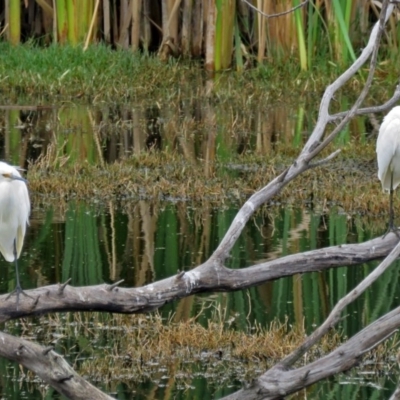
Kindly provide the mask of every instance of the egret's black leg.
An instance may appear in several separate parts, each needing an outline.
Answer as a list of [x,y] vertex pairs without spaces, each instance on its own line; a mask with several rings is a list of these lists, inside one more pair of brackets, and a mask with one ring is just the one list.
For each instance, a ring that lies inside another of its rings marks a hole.
[[395,227],[394,223],[394,219],[393,200],[393,191],[394,193],[393,186],[393,171],[391,172],[390,195],[389,201],[390,199],[389,214],[389,224],[388,229],[384,235],[383,234],[383,239],[390,232],[394,232],[398,238],[400,238],[399,229]]
[[393,172],[392,174],[391,181],[390,195],[390,199],[389,218],[389,228],[390,230],[394,230],[394,219],[393,200],[393,184],[392,186],[393,180]]
[[13,248],[15,264],[16,278],[16,290],[18,291],[22,291],[21,285],[20,284],[19,275],[18,262],[16,246],[16,241],[14,238],[14,244]]
[[19,302],[19,298],[20,294],[22,294],[27,297],[29,297],[33,300],[33,297],[24,292],[21,287],[19,277],[18,260],[16,246],[16,241],[14,238],[13,251],[15,264],[16,278],[16,288],[7,296],[6,301],[11,295],[16,294],[17,298],[17,310],[18,308]]

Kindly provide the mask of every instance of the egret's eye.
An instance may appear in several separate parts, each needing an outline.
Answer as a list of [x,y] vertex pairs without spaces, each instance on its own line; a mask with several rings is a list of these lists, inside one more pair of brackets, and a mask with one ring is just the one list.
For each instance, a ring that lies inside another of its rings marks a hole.
[[4,176],[2,177],[9,178],[11,177],[10,173],[3,173],[2,175]]

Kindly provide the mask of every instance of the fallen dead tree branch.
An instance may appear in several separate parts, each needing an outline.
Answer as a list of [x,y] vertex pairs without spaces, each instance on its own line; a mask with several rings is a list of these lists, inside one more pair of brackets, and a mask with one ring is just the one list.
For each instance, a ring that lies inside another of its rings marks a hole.
[[324,335],[340,320],[342,310],[357,298],[381,276],[400,255],[400,241],[396,246],[377,268],[373,271],[350,292],[337,303],[323,324],[314,331],[295,351],[254,381],[251,386],[225,398],[228,399],[278,399],[330,376],[348,370],[359,363],[363,355],[391,336],[400,326],[400,307],[382,317],[367,327],[328,355],[301,368],[291,369],[294,364]]
[[301,273],[320,271],[335,267],[358,265],[365,262],[382,258],[389,254],[398,240],[396,234],[392,233],[383,238],[376,238],[363,243],[334,246],[291,255],[245,268],[239,269],[229,269],[214,260],[210,260],[194,269],[189,271],[182,272],[172,277],[138,288],[122,288],[117,285],[102,285],[82,287],[72,287],[67,284],[61,285],[53,285],[25,291],[36,301],[24,296],[20,298],[19,309],[15,308],[15,298],[6,299],[7,295],[0,296],[0,323],[11,319],[52,312],[77,311],[103,311],[119,313],[136,313],[152,311],[170,302],[198,293],[241,290],[281,278]]
[[78,375],[62,357],[53,351],[52,347],[45,348],[35,343],[19,338],[0,331],[0,356],[4,357],[10,360],[17,362],[35,373],[42,379],[48,383],[60,393],[69,398],[80,400],[101,400],[112,399]]
[[400,326],[400,306],[372,323],[329,354],[305,366],[295,369],[283,369],[282,364],[278,364],[260,377],[255,380],[248,387],[223,398],[227,400],[250,400],[263,399],[268,400],[277,399],[281,399],[290,394],[319,381],[332,376],[340,372],[346,371],[359,364],[365,354],[397,331]]

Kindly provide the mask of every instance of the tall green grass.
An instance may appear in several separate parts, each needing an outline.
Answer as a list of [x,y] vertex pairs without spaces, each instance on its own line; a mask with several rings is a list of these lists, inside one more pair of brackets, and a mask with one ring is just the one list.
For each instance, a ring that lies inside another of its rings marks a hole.
[[[172,57],[196,58],[206,57],[206,69],[224,70],[230,68],[235,61],[238,70],[243,70],[243,54],[248,61],[247,65],[268,63],[283,64],[295,58],[300,70],[309,70],[322,56],[336,64],[345,66],[355,59],[355,48],[361,48],[376,17],[376,9],[380,5],[356,0],[311,0],[306,4],[300,0],[282,0],[278,2],[253,1],[254,6],[268,17],[262,15],[245,3],[233,0],[217,0],[213,2],[156,2],[150,7],[144,1],[141,8],[137,2],[131,4],[126,0],[111,3],[89,0],[84,1],[62,0],[50,3],[43,0],[36,1],[38,7],[22,8],[19,0],[9,0],[6,12],[7,39],[14,45],[19,43],[21,37],[48,45],[51,41],[63,44],[77,45],[100,42],[109,43],[115,47],[147,52],[149,48],[165,62]],[[393,19],[387,32],[388,44],[392,53],[398,54],[399,31]],[[149,21],[160,29],[151,30]],[[30,24],[21,25],[22,20],[26,21],[29,17]],[[43,22],[42,14],[46,15],[46,23]]]
[[6,15],[8,19],[8,38],[11,44],[16,45],[20,43],[21,35],[21,2],[18,0],[9,0],[6,4]]
[[217,12],[215,38],[215,70],[217,71],[229,68],[232,60],[233,38],[235,15],[235,0],[217,0],[216,2]]
[[[301,69],[305,70],[313,66],[322,54],[320,49],[324,49],[325,56],[331,61],[346,65],[355,59],[355,55],[350,37],[351,25],[357,23],[358,15],[352,12],[352,1],[347,1],[333,0],[330,4],[326,4],[326,9],[322,10],[322,1],[310,1],[307,8],[297,9],[294,13],[298,39],[298,50]],[[298,0],[293,0],[293,6],[298,6],[301,2]],[[303,20],[307,21],[306,25]]]

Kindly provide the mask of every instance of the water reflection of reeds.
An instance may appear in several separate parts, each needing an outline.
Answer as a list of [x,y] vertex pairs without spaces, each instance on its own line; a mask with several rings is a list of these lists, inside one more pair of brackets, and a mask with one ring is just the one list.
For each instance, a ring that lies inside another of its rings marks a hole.
[[[125,286],[140,286],[194,267],[208,258],[221,239],[237,211],[235,206],[197,208],[186,203],[151,203],[143,201],[133,203],[122,212],[111,203],[105,208],[74,202],[70,203],[64,219],[50,209],[39,218],[34,215],[20,262],[22,283],[26,288],[63,281],[70,277],[74,286],[103,283],[125,279]],[[172,318],[174,322],[186,321],[194,317],[205,328],[215,317],[216,310],[220,310],[219,316],[227,327],[246,332],[253,326],[265,327],[277,320],[307,331],[321,323],[337,301],[373,269],[376,262],[350,268],[342,267],[321,272],[306,273],[264,284],[246,291],[190,296],[160,309],[161,316]],[[229,268],[240,268],[295,253],[328,246],[367,240],[385,227],[377,221],[364,217],[351,218],[338,209],[324,211],[287,207],[269,207],[262,210],[251,220],[233,250],[229,263]],[[349,336],[397,305],[400,295],[397,283],[397,269],[394,265],[369,291],[347,309],[346,316],[340,323],[340,329],[345,336]],[[66,346],[79,350],[79,357],[96,356],[91,341],[82,337],[77,344],[75,338],[68,339]],[[4,292],[14,287],[12,268],[1,259],[6,275],[0,283]],[[106,319],[88,330],[108,324]],[[98,334],[92,343],[99,346]],[[102,345],[109,346],[106,342],[102,339]],[[64,328],[60,325],[60,333]]]
[[[109,203],[109,208],[97,208],[77,202],[71,202],[63,220],[56,217],[51,209],[45,214],[45,219],[37,220],[34,215],[27,242],[21,259],[22,283],[26,288],[71,279],[74,286],[114,282],[124,278],[124,286],[141,286],[176,274],[180,271],[190,269],[206,260],[217,246],[237,211],[236,207],[212,208],[197,208],[184,203],[150,203],[142,201],[132,204],[122,212]],[[186,298],[175,304],[165,305],[162,310],[163,315],[176,311],[183,319],[198,314],[203,302],[216,302],[224,307],[227,316],[239,315],[235,322],[237,329],[244,329],[250,321],[267,324],[276,318],[282,321],[289,317],[290,323],[309,329],[315,324],[321,323],[338,299],[356,285],[374,266],[374,262],[357,267],[342,267],[318,273],[302,274],[272,282],[241,292]],[[377,230],[384,230],[384,225],[359,217],[353,219],[335,209],[325,213],[314,212],[309,209],[283,208],[269,208],[255,216],[234,247],[227,265],[231,268],[242,268],[291,254],[338,244],[367,240],[375,235]],[[371,321],[397,304],[399,296],[396,280],[397,271],[393,267],[374,287],[371,293],[367,293],[348,308],[349,318],[343,320],[342,326],[347,335],[351,335],[359,325]],[[12,270],[6,262],[1,260],[7,272],[1,284],[4,293],[14,286]],[[204,322],[208,318],[204,310]]]
[[[173,106],[147,105],[89,107],[76,104],[28,110],[23,107],[0,111],[0,121],[3,127],[3,147],[2,158],[18,165],[25,166],[40,160],[45,165],[88,163],[100,166],[104,163],[113,163],[144,152],[161,150],[175,153],[188,162],[204,162],[206,174],[212,162],[217,161],[235,161],[237,156],[254,153],[266,157],[280,153],[294,154],[305,141],[315,118],[315,111],[311,109],[306,110],[302,104],[295,107],[277,104],[269,107],[254,107],[241,111],[225,103],[213,105],[192,99]],[[366,118],[359,118],[338,139],[342,146],[352,140],[362,139],[367,131]]]

